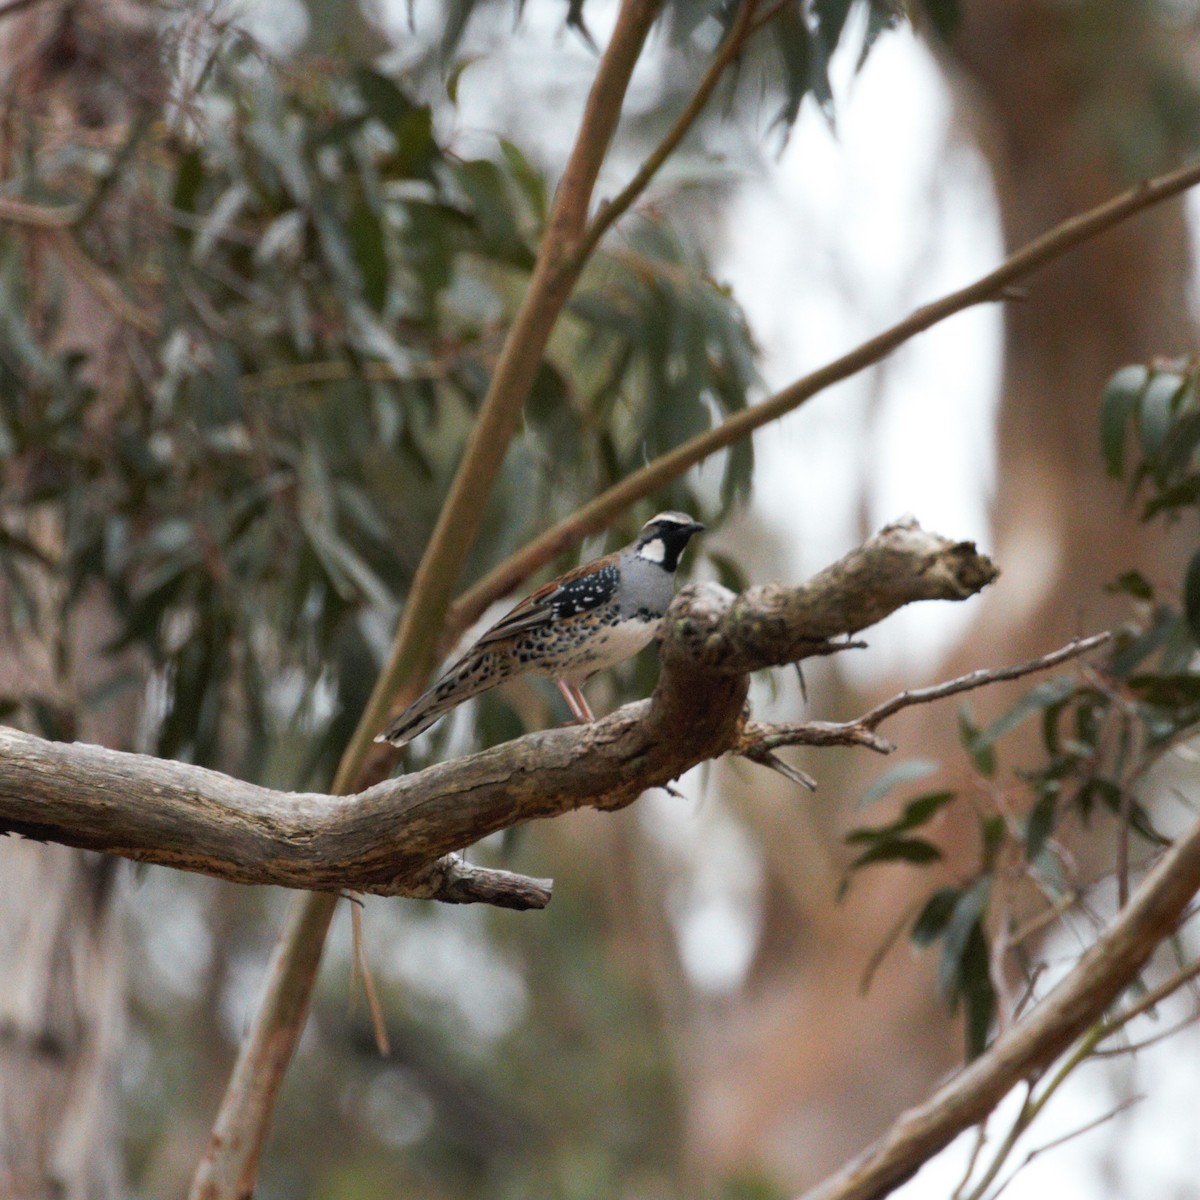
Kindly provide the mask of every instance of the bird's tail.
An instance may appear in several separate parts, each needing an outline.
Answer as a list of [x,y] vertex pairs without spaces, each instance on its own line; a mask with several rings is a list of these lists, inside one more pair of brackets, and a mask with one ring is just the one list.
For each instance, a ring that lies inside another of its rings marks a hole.
[[373,740],[402,746],[429,728],[448,712],[467,700],[499,684],[511,673],[505,659],[490,650],[473,649],[444,673],[439,680],[401,713]]

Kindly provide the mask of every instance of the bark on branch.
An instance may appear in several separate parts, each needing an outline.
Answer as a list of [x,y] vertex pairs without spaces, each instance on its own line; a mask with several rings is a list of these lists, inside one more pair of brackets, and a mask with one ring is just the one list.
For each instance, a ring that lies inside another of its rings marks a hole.
[[0,830],[251,883],[324,891],[344,890],[537,907],[548,899],[548,886],[505,873],[470,867],[446,857],[494,831],[587,806],[613,810],[738,745],[750,672],[826,651],[831,638],[858,631],[916,599],[968,599],[996,576],[995,567],[968,543],[954,543],[905,520],[892,525],[802,586],[765,585],[738,596],[712,584],[683,588],[664,620],[661,679],[651,699],[629,704],[591,725],[544,731],[346,796],[274,791],[199,767],[85,745],[53,743],[13,730],[0,730]]

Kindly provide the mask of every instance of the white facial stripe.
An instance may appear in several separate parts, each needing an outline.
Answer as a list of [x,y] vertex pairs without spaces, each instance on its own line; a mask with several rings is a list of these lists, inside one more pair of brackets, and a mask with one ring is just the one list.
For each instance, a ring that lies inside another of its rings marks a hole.
[[638,556],[651,562],[662,564],[665,557],[665,544],[661,538],[656,537],[649,541],[638,550]]

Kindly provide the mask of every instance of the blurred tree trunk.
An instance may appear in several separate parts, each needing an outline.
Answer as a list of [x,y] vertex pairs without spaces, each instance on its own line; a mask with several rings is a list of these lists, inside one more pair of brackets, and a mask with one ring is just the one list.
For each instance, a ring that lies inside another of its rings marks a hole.
[[123,1195],[120,1071],[124,996],[123,958],[118,905],[113,904],[118,862],[56,846],[6,839],[0,850],[0,1021],[0,1194],[15,1200],[116,1200]]
[[[837,828],[847,820],[829,801],[861,793],[863,777],[830,782],[826,772],[813,821],[829,836],[823,849],[797,819],[794,795],[756,776],[754,797],[734,801],[753,808],[755,825],[768,827],[764,936],[746,997],[699,1026],[690,1133],[694,1156],[717,1173],[759,1164],[796,1187],[820,1178],[875,1136],[961,1056],[961,1043],[926,975],[901,948],[889,954],[865,999],[859,984],[873,952],[932,885],[917,871],[887,868],[862,877],[845,905],[833,906]],[[1103,584],[1134,565],[1154,581],[1175,586],[1181,571],[1157,530],[1147,535],[1123,506],[1123,485],[1105,478],[1098,448],[1098,397],[1112,371],[1126,363],[1186,351],[1195,339],[1189,315],[1190,244],[1183,206],[1175,202],[1122,225],[1030,279],[1028,299],[1007,305],[1003,396],[999,419],[993,547],[1004,576],[980,603],[977,625],[947,662],[930,666],[929,677],[947,678],[977,666],[1020,661],[1120,619],[1121,604],[1104,596]],[[1011,248],[1130,185],[1135,178],[1175,164],[1172,130],[1150,99],[1177,85],[1176,110],[1196,101],[1182,92],[1186,39],[1163,27],[1161,12],[1147,4],[1062,5],[1049,0],[969,0],[945,70],[960,103],[962,135],[974,138],[992,167],[1006,242]],[[912,710],[888,728],[889,736],[923,756],[961,764],[951,711],[946,706]],[[940,831],[951,852],[973,863],[973,833],[966,827]],[[1010,702],[1015,692],[996,690],[972,701],[982,717]],[[850,770],[878,772],[860,756]]]
[[[114,1200],[125,1195],[121,1085],[125,984],[118,881],[124,867],[96,855],[10,838],[0,839],[0,1193],[15,1200]],[[58,129],[120,135],[135,107],[153,102],[160,61],[149,11],[113,0],[66,4],[46,0],[0,22],[0,94],[4,101],[0,135],[0,177],[14,154],[23,152],[26,119],[49,141]],[[92,594],[67,609],[52,571],[38,571],[26,579],[38,616],[30,622],[0,587],[0,696],[25,703],[24,714],[42,713],[35,731],[47,736],[82,737],[120,748],[131,747],[138,692],[136,685],[81,725],[80,698],[132,664],[114,662],[101,649],[114,630],[103,598]],[[111,312],[72,273],[45,235],[27,230],[26,250],[48,275],[44,298],[55,297],[54,277],[65,277],[57,345],[84,354],[86,376],[103,392],[123,385],[110,374],[108,350],[121,331]],[[24,531],[53,560],[62,544],[57,513],[34,510]],[[9,478],[5,484],[19,494],[23,482]],[[103,402],[96,405],[96,421],[103,420]]]

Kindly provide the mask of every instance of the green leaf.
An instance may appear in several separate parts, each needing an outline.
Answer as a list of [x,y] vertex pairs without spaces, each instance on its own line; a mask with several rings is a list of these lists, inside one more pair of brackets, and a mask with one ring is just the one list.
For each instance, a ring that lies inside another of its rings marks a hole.
[[944,807],[955,798],[956,793],[949,791],[937,791],[918,796],[907,803],[901,815],[893,822],[885,826],[859,828],[847,833],[845,840],[849,843],[867,843],[905,833],[926,823]]
[[962,890],[956,887],[946,887],[934,892],[924,906],[914,922],[909,938],[915,945],[922,948],[929,946],[944,933],[961,895]]
[[861,70],[879,38],[885,32],[895,27],[900,19],[897,7],[889,0],[869,0],[867,28],[864,37],[862,46],[856,66],[856,70]]
[[753,479],[754,457],[754,443],[752,438],[746,437],[738,440],[729,449],[725,457],[725,466],[721,482],[720,496],[721,508],[725,513],[738,504],[746,503],[750,497]]
[[986,733],[974,724],[968,707],[964,704],[959,710],[959,728],[960,742],[967,751],[977,771],[986,778],[994,777],[996,768],[996,759],[995,750]]
[[1191,465],[1197,448],[1200,444],[1200,412],[1189,406],[1195,402],[1196,379],[1189,376],[1187,384],[1187,395],[1181,402],[1182,410],[1173,422],[1159,456],[1163,475],[1169,477]]
[[1163,645],[1171,633],[1176,621],[1176,614],[1165,606],[1156,611],[1150,627],[1133,637],[1124,634],[1117,639],[1115,652],[1109,665],[1109,672],[1119,678],[1127,678],[1148,658]]
[[438,157],[438,150],[433,135],[432,111],[429,106],[416,104],[393,80],[370,68],[359,68],[354,75],[356,87],[369,113],[389,131],[395,143],[395,150],[381,164],[381,173],[388,179],[429,177],[433,164]]
[[925,10],[936,33],[944,41],[948,41],[957,28],[960,20],[960,10],[958,0],[922,0],[922,5]]
[[528,160],[514,143],[506,139],[500,139],[500,147],[513,178],[530,206],[540,225],[544,223],[547,213],[547,202],[546,183],[544,177]]
[[933,760],[915,759],[901,763],[881,773],[862,795],[857,808],[866,808],[878,802],[896,785],[927,777],[933,774],[940,768]]
[[1108,474],[1116,479],[1122,476],[1124,468],[1124,452],[1127,426],[1149,378],[1149,373],[1143,365],[1123,367],[1113,375],[1104,389],[1101,400],[1100,425],[1101,446]]
[[1004,842],[1007,831],[1007,826],[1003,817],[998,813],[993,813],[980,820],[980,829],[983,851],[983,870],[988,873],[993,869],[1000,850]]
[[923,838],[900,838],[881,839],[851,862],[847,871],[855,871],[869,864],[883,862],[906,862],[917,865],[927,865],[942,859],[942,852],[935,846]]
[[1188,628],[1193,638],[1200,644],[1200,551],[1197,551],[1190,560],[1185,574],[1184,585],[1184,613]]
[[489,252],[502,260],[524,268],[532,267],[533,254],[521,231],[520,224],[514,211],[505,176],[494,162],[480,159],[457,163],[454,173],[455,179],[469,200],[472,213]]
[[383,225],[378,214],[364,201],[360,201],[354,208],[349,218],[348,229],[352,256],[362,278],[364,299],[377,312],[382,312],[388,296],[389,273]]
[[1018,699],[1011,708],[991,722],[980,736],[983,742],[990,744],[1014,730],[1030,717],[1062,702],[1074,693],[1078,685],[1073,677],[1063,676],[1037,684]]
[[1055,826],[1056,820],[1056,794],[1048,790],[1042,794],[1031,810],[1026,821],[1025,833],[1026,857],[1031,862],[1039,856]]
[[1163,512],[1169,512],[1182,508],[1193,508],[1200,499],[1200,473],[1193,473],[1174,484],[1163,488],[1158,494],[1147,501],[1142,510],[1141,521],[1147,521]]
[[[203,155],[199,149],[190,149],[184,153],[179,162],[171,202],[172,208],[180,212],[191,214],[196,212],[197,204],[205,176]],[[176,239],[184,248],[189,247],[195,235],[192,229],[181,226],[175,230]]]
[[990,955],[985,931],[981,922],[973,926],[963,953],[960,974],[960,985],[965,1007],[965,1025],[966,1053],[968,1060],[973,1060],[986,1051],[988,1036],[995,1018],[997,999],[990,973]]
[[987,910],[990,899],[991,880],[985,876],[962,893],[956,902],[946,926],[941,957],[939,961],[938,976],[939,989],[943,995],[953,1001],[961,992],[961,964],[971,933],[981,921]]
[[788,5],[771,22],[772,39],[783,70],[783,86],[785,98],[772,124],[782,128],[785,137],[797,119],[801,102],[812,83],[813,49],[811,38],[800,7]]
[[1130,690],[1141,702],[1171,710],[1196,708],[1200,703],[1200,675],[1189,673],[1174,674],[1149,674],[1130,677],[1126,683]]
[[1172,372],[1158,372],[1152,376],[1141,398],[1139,430],[1144,456],[1153,463],[1157,458],[1165,443],[1174,419],[1177,400],[1181,397],[1186,381],[1182,376]]
[[851,0],[814,0],[813,10],[816,16],[816,34],[823,44],[827,59],[832,56],[841,37],[851,6]]
[[716,571],[719,583],[733,592],[739,593],[745,590],[747,586],[746,578],[741,566],[730,557],[711,551],[706,548],[704,554],[705,559],[711,564]]
[[1136,570],[1129,570],[1121,574],[1111,583],[1105,586],[1105,591],[1111,594],[1124,594],[1140,600],[1154,600],[1154,590],[1152,586],[1143,574]]

